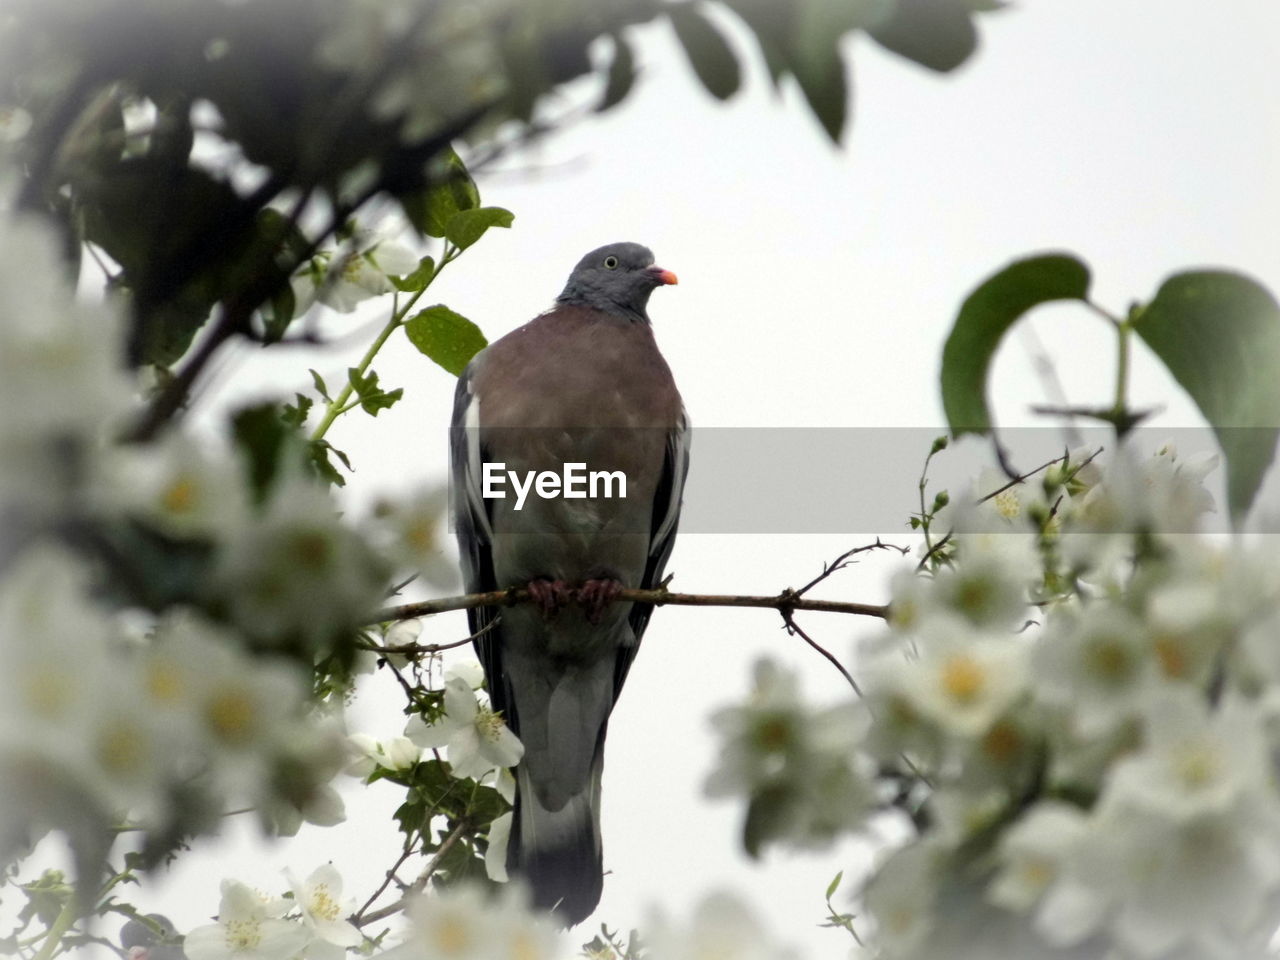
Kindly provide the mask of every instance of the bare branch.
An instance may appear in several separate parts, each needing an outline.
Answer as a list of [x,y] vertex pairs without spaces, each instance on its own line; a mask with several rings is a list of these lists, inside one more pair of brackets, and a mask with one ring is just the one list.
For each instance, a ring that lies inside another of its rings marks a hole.
[[[656,606],[738,607],[851,614],[886,619],[888,612],[887,605],[802,598],[793,590],[773,596],[699,594],[674,593],[662,588],[648,590],[625,588],[618,593],[615,602],[647,603]],[[378,622],[402,620],[484,606],[507,607],[529,602],[529,592],[525,587],[490,591],[406,604],[384,609],[374,614],[373,619]],[[394,648],[380,648],[390,652],[409,652]]]

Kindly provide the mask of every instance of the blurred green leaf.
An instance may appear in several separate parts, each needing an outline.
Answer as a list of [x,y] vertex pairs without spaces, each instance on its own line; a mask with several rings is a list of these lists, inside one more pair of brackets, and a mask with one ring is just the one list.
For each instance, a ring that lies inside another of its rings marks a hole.
[[831,897],[835,894],[842,880],[843,875],[843,871],[839,871],[833,878],[826,889],[825,897],[829,901]]
[[741,69],[735,53],[717,28],[706,18],[699,3],[683,3],[665,8],[669,19],[693,69],[707,91],[722,101],[735,93],[741,85]]
[[1153,300],[1134,315],[1133,328],[1160,359],[1178,383],[1187,391],[1215,432],[1227,462],[1228,498],[1231,518],[1238,523],[1246,515],[1274,457],[1280,426],[1280,391],[1276,383],[1280,365],[1280,306],[1268,290],[1249,277],[1234,272],[1206,270],[1177,273],[1162,284]]
[[278,471],[282,453],[293,433],[282,418],[279,408],[273,403],[268,402],[240,409],[232,418],[233,436],[237,446],[244,452],[251,488],[257,500],[264,499]]
[[487,345],[487,341],[480,329],[472,322],[443,305],[434,305],[423,310],[405,323],[405,330],[408,338],[420,352],[457,377],[461,374],[473,356]]
[[886,20],[868,28],[868,33],[885,48],[935,71],[948,72],[963,64],[976,49],[978,40],[976,29],[972,21],[972,5],[966,0],[899,0]]
[[297,404],[285,404],[282,413],[282,418],[287,425],[300,429],[306,421],[308,415],[313,405],[312,399],[300,393],[295,393]]
[[986,434],[992,426],[986,395],[989,368],[1002,337],[1017,320],[1033,307],[1050,301],[1066,299],[1084,300],[1091,278],[1087,266],[1073,255],[1047,254],[1034,256],[1014,262],[985,281],[965,300],[944,346],[941,374],[942,401],[949,426],[954,437],[969,433]]
[[429,185],[425,190],[401,198],[401,205],[410,222],[422,233],[434,237],[444,237],[448,223],[459,212],[476,208],[480,205],[479,190],[456,151],[449,150],[433,164],[429,177]]
[[461,211],[450,218],[445,231],[446,238],[460,249],[466,249],[478,241],[490,227],[510,228],[515,218],[510,211],[497,207],[481,207],[473,209]]
[[613,44],[613,56],[610,66],[605,90],[597,109],[602,112],[610,109],[622,101],[632,89],[637,75],[633,50],[623,35],[619,33],[614,33],[609,36]]

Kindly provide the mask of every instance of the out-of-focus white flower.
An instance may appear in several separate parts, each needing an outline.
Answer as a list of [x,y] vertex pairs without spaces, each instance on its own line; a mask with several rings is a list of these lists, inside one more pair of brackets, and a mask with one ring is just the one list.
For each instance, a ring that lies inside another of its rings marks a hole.
[[300,923],[280,918],[290,905],[286,902],[265,898],[250,887],[233,880],[224,880],[217,923],[197,927],[186,935],[183,947],[190,960],[290,960],[306,947],[311,936],[307,928]]
[[935,911],[943,850],[934,840],[922,839],[898,850],[879,866],[863,890],[863,901],[875,924],[876,942],[887,957],[910,956],[929,936],[935,924]]
[[841,831],[852,829],[863,821],[871,802],[867,764],[857,751],[868,722],[861,705],[852,702],[821,709],[812,708],[801,699],[796,675],[763,658],[754,667],[754,685],[745,705],[722,708],[714,713],[710,721],[722,740],[719,764],[706,780],[708,796],[747,795],[758,815],[750,818],[763,832],[751,842],[786,839],[801,845],[825,843]]
[[441,590],[455,590],[459,582],[452,546],[446,539],[444,521],[448,504],[448,496],[445,488],[429,487],[404,498],[381,501],[376,507],[369,526],[375,543],[400,569],[417,573],[426,584]]
[[248,506],[242,472],[236,458],[224,449],[211,457],[193,438],[175,430],[155,444],[122,448],[114,451],[104,460],[103,506],[129,512],[171,536],[216,539],[239,530],[247,520]]
[[915,632],[914,656],[886,653],[865,668],[868,695],[876,703],[897,695],[908,703],[913,714],[936,726],[945,736],[971,739],[983,735],[1027,690],[1028,645],[1022,638],[981,633],[954,617],[936,617],[922,623]]
[[1167,688],[1152,697],[1142,715],[1146,744],[1141,751],[1116,763],[1083,833],[1037,913],[1037,927],[1056,944],[1071,945],[1105,928],[1121,947],[1136,957],[1162,957],[1177,949],[1187,949],[1192,956],[1211,955],[1210,945],[1240,944],[1256,935],[1280,886],[1280,798],[1274,789],[1258,706],[1232,697],[1211,715],[1198,695],[1184,688]]
[[363,940],[360,931],[345,919],[355,911],[354,899],[342,899],[343,881],[333,864],[323,864],[315,869],[304,881],[299,881],[291,871],[285,871],[296,904],[302,915],[303,922],[315,938],[340,948],[359,946]]
[[355,756],[343,770],[348,775],[367,778],[378,766],[395,771],[404,771],[413,767],[421,758],[421,749],[405,736],[393,737],[381,742],[370,735],[357,733],[347,737],[348,743]]
[[499,715],[486,706],[482,706],[465,680],[455,678],[447,682],[445,688],[445,712],[438,722],[428,726],[418,715],[411,718],[406,729],[406,736],[419,746],[428,749],[446,747],[453,774],[460,778],[479,778],[491,769],[515,766],[523,756],[524,748]]
[[501,883],[508,882],[509,877],[506,866],[510,835],[514,813],[510,811],[498,817],[491,823],[488,834],[488,845],[484,859],[486,873],[491,880]]
[[740,899],[726,892],[713,892],[703,897],[694,907],[691,917],[685,922],[674,922],[659,910],[652,910],[645,931],[646,946],[653,960],[718,960],[725,957],[734,960],[782,960],[796,957],[795,951],[779,945],[760,921],[757,913]]
[[1142,623],[1127,610],[1114,603],[1099,600],[1078,614],[1064,611],[1052,617],[1041,637],[1037,640],[1032,657],[1033,688],[1044,702],[1068,712],[1074,730],[1086,737],[1096,737],[1113,729],[1142,706],[1139,694],[1152,680],[1154,663]]
[[1005,909],[1019,913],[1026,913],[1036,906],[1058,877],[1064,862],[1075,849],[1086,829],[1086,816],[1079,808],[1057,801],[1040,801],[1004,832],[999,844],[1000,869],[988,889],[988,901]]
[[409,248],[397,242],[381,238],[375,233],[367,231],[352,239],[346,247],[337,251],[323,251],[297,271],[291,280],[295,303],[295,316],[303,314],[317,301],[341,313],[350,313],[362,302],[372,297],[394,292],[395,288],[389,277],[411,273],[418,265],[419,259]]
[[524,960],[559,960],[562,937],[547,915],[529,909],[527,895],[521,886],[506,886],[498,897],[488,901],[482,888],[471,885],[456,885],[419,896],[405,910],[412,923],[412,934],[396,955],[426,957],[436,960],[491,960],[509,957]]
[[215,576],[217,594],[226,604],[238,626],[251,635],[279,643],[301,641],[316,648],[367,619],[385,596],[384,570],[362,539],[339,519],[329,493],[297,466],[284,468],[260,514],[224,547]]
[[0,507],[7,505],[11,518],[32,522],[50,513],[80,505],[78,484],[85,474],[85,457],[99,438],[131,408],[133,383],[124,368],[124,322],[115,303],[91,304],[76,302],[67,265],[60,254],[60,241],[51,225],[32,216],[4,216],[0,225],[0,288],[6,292],[0,303]]

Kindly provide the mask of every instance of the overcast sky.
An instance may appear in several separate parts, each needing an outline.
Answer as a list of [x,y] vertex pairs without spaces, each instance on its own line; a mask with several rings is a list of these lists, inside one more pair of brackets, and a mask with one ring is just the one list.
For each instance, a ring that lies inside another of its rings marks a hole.
[[[515,211],[515,229],[493,233],[450,269],[430,295],[476,321],[493,340],[549,305],[575,261],[590,248],[618,239],[644,242],[681,283],[655,292],[650,310],[658,337],[698,427],[857,427],[919,430],[902,471],[909,477],[942,425],[936,383],[941,345],[960,300],[978,281],[1011,259],[1041,249],[1072,249],[1093,265],[1096,298],[1118,311],[1153,292],[1164,275],[1189,266],[1230,265],[1280,290],[1278,226],[1280,7],[1274,0],[1039,0],[981,19],[981,51],[954,76],[937,77],[858,38],[852,43],[856,101],[844,148],[832,148],[791,88],[777,97],[752,59],[744,91],[722,106],[700,91],[664,26],[637,31],[644,75],[623,108],[551,138],[481,183],[485,201]],[[812,855],[772,854],[752,865],[737,850],[741,805],[705,801],[701,788],[715,756],[706,721],[711,708],[742,697],[753,660],[765,652],[801,669],[815,702],[846,695],[841,677],[763,611],[668,609],[656,613],[611,724],[604,786],[605,892],[596,919],[624,929],[642,923],[649,902],[685,915],[691,899],[715,887],[747,895],[777,933],[816,957],[840,955],[846,935],[819,929],[824,886],[837,870],[866,864],[857,843]],[[137,900],[188,929],[216,911],[221,876],[282,889],[281,865],[302,873],[331,858],[357,894],[371,891],[400,848],[389,814],[400,798],[395,787],[349,790],[349,821],[337,830],[310,829],[263,856],[249,828],[205,844]],[[376,367],[386,385],[406,387],[406,400],[374,421],[349,417],[329,434],[360,469],[347,490],[354,503],[443,477],[452,380],[396,337]],[[771,592],[809,580],[826,559],[879,533],[904,544],[905,512],[882,529],[814,535],[686,534],[672,557],[673,588],[698,592]],[[1114,351],[1109,329],[1082,310],[1046,309],[1033,324],[1074,404],[1110,399]],[[282,351],[274,363],[252,358],[225,365],[211,403],[308,384],[307,365],[340,375],[364,347],[312,355]],[[998,360],[993,395],[1000,422],[1030,424],[1026,406],[1047,399],[1022,337],[1015,336]],[[1143,354],[1134,370],[1134,403],[1163,405],[1170,427],[1199,422],[1189,402]],[[895,565],[886,555],[840,575],[826,593],[878,603]],[[872,624],[810,614],[804,625],[845,660]],[[402,721],[366,695],[353,709],[353,728],[382,737],[400,733]],[[867,490],[864,464],[845,464],[851,491],[910,506],[910,489]],[[460,615],[431,622],[424,638],[452,641],[466,629]]]

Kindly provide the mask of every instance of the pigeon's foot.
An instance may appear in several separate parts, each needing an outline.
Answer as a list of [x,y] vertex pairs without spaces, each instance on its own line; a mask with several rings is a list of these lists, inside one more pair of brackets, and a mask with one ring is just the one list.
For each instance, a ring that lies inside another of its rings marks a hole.
[[590,624],[598,624],[602,620],[605,610],[617,597],[623,588],[622,582],[612,579],[593,579],[585,581],[577,591],[576,598]]
[[530,598],[546,620],[553,619],[563,607],[567,606],[574,601],[574,591],[565,581],[544,579],[531,580],[527,586]]

